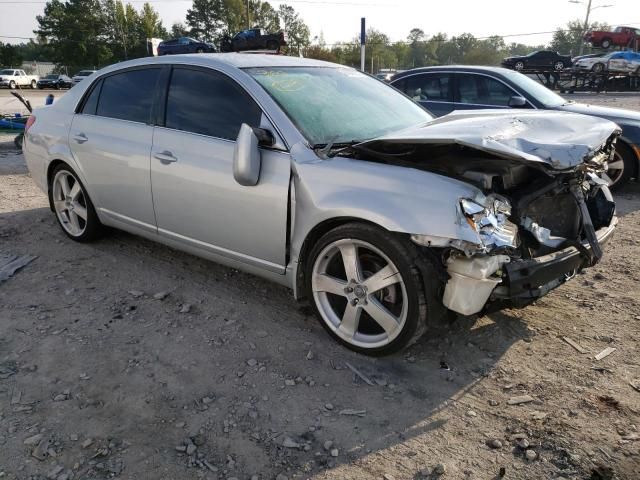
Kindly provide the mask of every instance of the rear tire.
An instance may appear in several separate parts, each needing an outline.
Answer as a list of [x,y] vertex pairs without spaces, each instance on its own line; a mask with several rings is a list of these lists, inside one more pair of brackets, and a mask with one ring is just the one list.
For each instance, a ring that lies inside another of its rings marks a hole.
[[84,187],[71,167],[66,164],[60,164],[53,169],[49,185],[49,200],[51,208],[54,212],[57,220],[64,233],[70,238],[79,242],[90,242],[102,236],[104,232],[104,227],[100,222],[93,205]]
[[278,50],[279,48],[279,43],[275,41],[271,40],[267,42],[266,46],[268,50]]
[[16,88],[16,84],[13,80],[9,82],[9,88],[12,90]]
[[592,71],[595,73],[600,73],[604,71],[605,67],[606,66],[602,63],[597,63],[592,66]]
[[196,53],[200,54],[204,53],[204,50],[202,48],[198,48],[196,51]]
[[31,83],[31,87],[32,89],[36,89],[37,87],[37,82],[36,80],[32,80]]
[[306,293],[320,322],[330,335],[340,343],[353,351],[374,356],[391,354],[416,342],[426,330],[426,325],[428,307],[427,300],[433,297],[425,287],[431,288],[436,277],[435,273],[424,279],[417,265],[421,260],[419,250],[407,239],[372,225],[356,223],[350,223],[335,228],[324,235],[313,247],[305,262],[305,287]]
[[555,71],[560,71],[564,70],[565,67],[563,62],[558,61],[558,62],[555,63],[554,68]]

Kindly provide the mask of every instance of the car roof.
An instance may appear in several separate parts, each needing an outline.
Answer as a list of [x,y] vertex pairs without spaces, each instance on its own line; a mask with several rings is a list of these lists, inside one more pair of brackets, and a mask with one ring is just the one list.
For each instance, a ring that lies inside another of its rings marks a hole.
[[189,54],[153,57],[147,57],[118,63],[105,68],[104,71],[113,71],[129,67],[158,64],[184,64],[208,66],[218,66],[227,65],[238,68],[271,67],[323,67],[350,68],[345,66],[323,61],[282,55],[235,53],[208,53],[204,54]]
[[404,77],[413,75],[419,73],[452,71],[467,72],[471,73],[476,72],[480,73],[489,72],[499,74],[506,72],[513,72],[513,70],[500,67],[480,66],[452,65],[446,65],[444,66],[422,67],[413,69],[398,73],[393,77],[392,81],[394,81]]

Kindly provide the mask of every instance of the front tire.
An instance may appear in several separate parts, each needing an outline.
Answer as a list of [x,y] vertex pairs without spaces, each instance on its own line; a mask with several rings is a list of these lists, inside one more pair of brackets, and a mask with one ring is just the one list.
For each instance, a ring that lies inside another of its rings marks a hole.
[[72,239],[79,242],[87,242],[97,239],[103,234],[104,228],[98,218],[93,205],[84,187],[73,170],[67,164],[59,164],[52,173],[49,188],[49,202],[64,233]]
[[607,175],[612,180],[609,186],[611,190],[617,190],[629,181],[634,175],[637,163],[637,159],[632,149],[626,144],[618,141],[616,145],[613,163],[611,161],[608,166]]
[[519,61],[515,63],[514,68],[515,70],[520,72],[524,70],[525,68],[525,64],[523,61]]
[[16,88],[16,84],[13,80],[9,82],[9,88],[12,90]]
[[312,248],[305,265],[305,288],[319,321],[332,337],[351,350],[369,355],[383,355],[395,352],[417,341],[426,329],[427,303],[423,279],[417,265],[419,254],[417,249],[409,240],[377,227],[365,224],[350,223],[338,227],[325,234]]
[[604,71],[605,67],[603,63],[597,63],[593,65],[592,70],[595,73],[600,73]]
[[611,39],[607,38],[606,38],[602,40],[601,45],[602,48],[607,49],[611,46]]

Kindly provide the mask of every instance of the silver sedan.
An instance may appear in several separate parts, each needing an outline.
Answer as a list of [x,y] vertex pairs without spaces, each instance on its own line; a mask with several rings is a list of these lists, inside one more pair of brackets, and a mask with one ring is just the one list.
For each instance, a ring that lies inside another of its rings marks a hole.
[[430,113],[390,86],[350,68],[324,62],[281,56],[234,54],[204,54],[141,59],[117,64],[94,73],[53,105],[36,110],[26,128],[24,153],[34,181],[49,195],[51,208],[64,232],[73,240],[84,242],[98,238],[107,226],[119,228],[291,287],[297,299],[310,302],[325,329],[348,348],[368,354],[388,354],[412,343],[440,318],[480,314],[507,307],[523,307],[571,278],[578,270],[597,263],[616,223],[613,201],[603,178],[619,129],[609,121],[558,112],[456,112],[436,120]]

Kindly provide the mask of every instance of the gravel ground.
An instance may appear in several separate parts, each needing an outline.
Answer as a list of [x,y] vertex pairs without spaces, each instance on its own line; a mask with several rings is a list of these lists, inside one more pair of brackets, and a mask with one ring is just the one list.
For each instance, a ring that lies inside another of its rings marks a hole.
[[[426,337],[403,354],[376,360],[356,355],[336,345],[306,309],[295,304],[288,289],[118,231],[93,244],[76,244],[65,237],[9,142],[0,143],[0,253],[38,257],[0,286],[0,478],[17,479],[294,479],[488,479],[499,478],[522,479],[640,479],[640,186],[631,183],[617,196],[620,224],[603,262],[524,310],[510,310],[475,320],[461,321]],[[594,356],[609,347],[616,350],[599,361]],[[565,337],[577,343],[582,353],[565,341]]]

